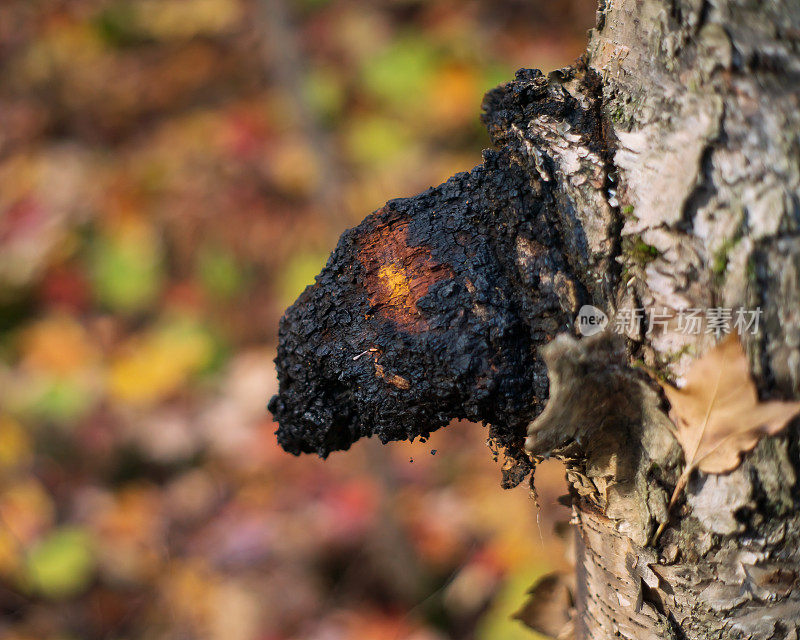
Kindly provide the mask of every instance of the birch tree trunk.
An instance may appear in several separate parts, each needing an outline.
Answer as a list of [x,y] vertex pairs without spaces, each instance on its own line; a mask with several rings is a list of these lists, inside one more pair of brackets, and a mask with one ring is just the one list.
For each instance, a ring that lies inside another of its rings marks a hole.
[[[606,206],[569,178],[577,166],[568,148],[550,147],[550,157],[557,168],[565,209],[572,209],[586,238],[591,262],[613,274],[610,256],[624,267],[604,289],[595,288],[595,301],[618,318],[643,307],[646,317],[630,324],[630,357],[677,378],[713,340],[713,335],[684,333],[671,321],[664,327],[652,326],[650,312],[675,317],[681,308],[763,309],[759,331],[742,335],[762,397],[795,398],[800,391],[800,4],[797,0],[601,0],[596,28],[591,32],[587,68],[597,73],[609,173],[617,185],[606,191]],[[578,552],[575,633],[577,639],[629,638],[797,640],[800,630],[800,449],[797,425],[791,425],[784,437],[764,438],[738,469],[726,475],[694,474],[683,499],[670,515],[663,508],[674,481],[675,452],[659,437],[655,421],[645,419],[638,440],[641,455],[624,498],[607,489],[622,486],[607,456],[616,446],[595,447],[586,458],[571,464]],[[670,522],[654,548],[646,544],[655,522]],[[540,130],[548,126],[540,119],[527,130]]]

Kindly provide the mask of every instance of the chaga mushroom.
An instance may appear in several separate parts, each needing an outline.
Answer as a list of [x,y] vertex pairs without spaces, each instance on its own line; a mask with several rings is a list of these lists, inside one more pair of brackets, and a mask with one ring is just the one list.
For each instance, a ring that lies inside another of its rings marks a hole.
[[[519,72],[515,81],[486,95],[484,119],[499,149],[485,152],[482,164],[412,198],[393,200],[342,235],[324,269],[281,318],[277,363],[280,388],[268,406],[278,423],[277,440],[290,454],[315,453],[325,458],[333,450],[348,449],[358,438],[375,435],[385,442],[425,436],[457,417],[491,424],[491,437],[525,470],[530,467],[523,450],[526,426],[538,413],[547,394],[547,375],[537,348],[571,325],[575,312],[591,295],[574,272],[586,270],[585,239],[572,237],[572,225],[558,216],[559,185],[546,178],[548,155],[532,145],[547,145],[528,124],[537,112],[546,111],[549,119],[560,118],[578,130],[597,127],[584,104],[560,83],[550,82],[536,70]],[[525,476],[518,465],[506,483],[515,484]],[[573,91],[587,93],[586,78],[575,79]]]

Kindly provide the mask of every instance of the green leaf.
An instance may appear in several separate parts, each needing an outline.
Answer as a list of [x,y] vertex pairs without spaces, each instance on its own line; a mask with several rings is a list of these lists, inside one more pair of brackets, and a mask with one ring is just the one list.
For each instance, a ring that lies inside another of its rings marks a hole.
[[479,623],[476,633],[476,640],[490,640],[494,638],[502,638],[506,640],[547,640],[547,637],[531,630],[519,621],[511,617],[525,600],[528,587],[544,574],[545,566],[536,568],[522,569],[511,574],[500,593]]
[[366,60],[362,70],[362,78],[363,86],[374,95],[399,112],[405,112],[423,104],[424,100],[420,101],[420,95],[426,95],[439,57],[432,44],[419,36],[408,35],[397,39],[381,53]]
[[93,20],[94,26],[100,37],[110,46],[121,48],[142,44],[146,39],[140,30],[136,12],[133,5],[127,0],[122,0],[113,3],[104,8]]
[[86,386],[75,379],[54,376],[36,380],[31,387],[26,409],[33,415],[39,418],[54,421],[58,423],[71,423],[84,416],[91,407],[95,397]]
[[508,82],[514,77],[513,68],[504,64],[492,63],[487,66],[483,73],[483,81],[484,91],[486,92]]
[[207,248],[199,252],[197,266],[199,277],[204,289],[212,298],[225,300],[233,298],[243,290],[245,282],[245,277],[235,257],[231,252],[217,248]]
[[92,555],[90,538],[85,531],[74,527],[64,527],[54,531],[35,546],[27,556],[26,573],[31,585],[34,590],[50,598],[66,598],[74,595],[85,589],[92,577],[94,566],[94,559]]
[[345,92],[337,68],[329,68],[315,67],[308,70],[303,79],[303,93],[306,101],[320,119],[327,123],[334,121],[342,112],[345,102]]
[[395,119],[376,115],[362,119],[356,122],[348,132],[345,146],[351,161],[367,166],[385,166],[391,163],[407,150],[412,142],[411,137],[404,129],[401,123]]
[[306,252],[294,255],[284,270],[281,285],[281,297],[285,306],[294,302],[306,286],[313,283],[315,277],[325,265],[328,257],[328,253],[312,252]]
[[160,292],[163,279],[160,248],[148,233],[143,237],[97,238],[91,256],[91,272],[95,295],[101,303],[115,311],[128,312],[140,311],[150,305]]

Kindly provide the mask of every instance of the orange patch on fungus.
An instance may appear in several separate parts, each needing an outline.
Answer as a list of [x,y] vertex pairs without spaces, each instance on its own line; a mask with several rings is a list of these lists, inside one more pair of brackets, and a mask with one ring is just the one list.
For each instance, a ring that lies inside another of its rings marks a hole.
[[390,384],[402,390],[406,390],[410,389],[410,383],[407,379],[395,374],[389,374],[382,365],[375,363],[376,376],[383,379]]
[[378,228],[360,240],[359,259],[366,272],[365,283],[370,302],[375,310],[408,331],[417,332],[427,330],[427,323],[417,305],[420,298],[427,294],[431,284],[454,277],[452,269],[448,265],[439,263],[432,259],[430,248],[423,246],[408,246],[408,222],[402,221]]

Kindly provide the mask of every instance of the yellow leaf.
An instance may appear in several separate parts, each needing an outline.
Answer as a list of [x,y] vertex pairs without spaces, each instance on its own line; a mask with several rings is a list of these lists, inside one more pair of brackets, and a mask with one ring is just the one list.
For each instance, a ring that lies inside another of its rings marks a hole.
[[136,6],[135,18],[138,22],[137,26],[144,32],[158,39],[166,40],[191,37],[199,35],[212,35],[232,29],[241,17],[241,8],[238,3],[231,0],[141,0],[133,6]]
[[686,465],[685,476],[696,468],[707,473],[722,473],[733,470],[739,465],[742,454],[753,449],[763,436],[778,434],[800,410],[800,402],[759,401],[755,386],[750,376],[748,361],[737,334],[733,332],[693,364],[687,375],[686,384],[679,389],[663,382],[662,386],[671,405],[670,416],[674,424],[673,432],[684,453]]
[[0,415],[0,470],[5,470],[21,466],[29,462],[32,458],[32,444],[28,435],[24,428],[16,421],[8,416]]
[[175,392],[185,384],[190,376],[204,368],[212,358],[214,346],[211,336],[198,325],[191,322],[174,321],[153,329],[144,335],[130,340],[112,362],[109,371],[109,393],[113,399],[126,403],[144,405],[155,403]]

